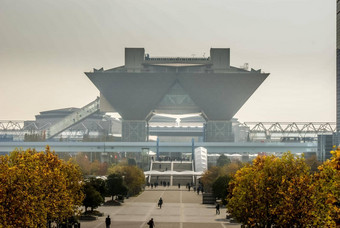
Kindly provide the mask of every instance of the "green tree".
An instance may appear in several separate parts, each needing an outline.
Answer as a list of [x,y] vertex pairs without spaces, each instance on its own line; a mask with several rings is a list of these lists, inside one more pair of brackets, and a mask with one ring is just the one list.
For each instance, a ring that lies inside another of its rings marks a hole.
[[214,195],[215,199],[216,198],[222,199],[222,201],[224,205],[227,203],[226,200],[228,193],[228,185],[232,178],[230,175],[222,175],[224,176],[219,176],[213,183],[212,187],[212,191]]
[[217,161],[216,166],[220,167],[224,167],[222,166],[227,165],[231,163],[230,159],[226,156],[223,154],[221,154]]
[[50,151],[48,145],[45,152],[39,152],[29,149],[25,151],[21,150],[15,150],[8,156],[0,156],[0,227],[35,227],[44,226],[48,219],[52,221],[60,222],[75,214],[79,206],[81,206],[83,198],[82,187],[82,176],[78,166],[76,166],[70,162],[66,162],[58,158],[55,153]]
[[85,212],[87,212],[87,208],[90,207],[91,209],[91,211],[99,206],[104,202],[104,198],[101,195],[94,187],[91,182],[87,182],[84,187],[84,189],[85,197],[83,201],[83,205],[85,208]]
[[106,181],[102,179],[98,178],[93,178],[93,177],[89,179],[89,183],[94,187],[96,191],[98,191],[103,198],[104,199],[107,194],[108,191]]
[[131,166],[136,166],[136,160],[133,158],[128,158],[128,165]]
[[126,185],[125,187],[123,183],[123,178],[120,174],[114,173],[115,174],[110,174],[107,179],[107,187],[108,193],[112,198],[113,201],[114,197],[114,196],[121,195],[125,195],[127,191]]

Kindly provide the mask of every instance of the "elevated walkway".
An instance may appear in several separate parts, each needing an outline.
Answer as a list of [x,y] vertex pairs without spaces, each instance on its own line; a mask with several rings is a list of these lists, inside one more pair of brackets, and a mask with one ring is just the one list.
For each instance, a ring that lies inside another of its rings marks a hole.
[[81,108],[81,109],[65,117],[65,118],[53,125],[49,128],[47,130],[46,138],[47,140],[52,138],[70,127],[80,122],[95,113],[99,111],[100,107],[100,99],[98,96],[94,101]]

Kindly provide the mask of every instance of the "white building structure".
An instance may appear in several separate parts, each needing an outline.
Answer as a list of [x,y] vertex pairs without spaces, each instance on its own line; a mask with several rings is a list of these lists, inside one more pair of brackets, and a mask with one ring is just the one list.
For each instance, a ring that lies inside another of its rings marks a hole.
[[207,156],[207,149],[203,147],[199,147],[195,149],[195,171],[198,172],[202,172],[202,173],[206,170],[207,170],[208,165]]

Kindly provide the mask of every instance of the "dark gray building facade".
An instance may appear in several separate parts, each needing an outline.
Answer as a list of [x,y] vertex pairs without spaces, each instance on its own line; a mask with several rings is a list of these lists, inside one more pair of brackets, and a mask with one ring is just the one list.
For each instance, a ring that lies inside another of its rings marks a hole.
[[258,70],[251,69],[250,71],[230,65],[230,48],[211,48],[210,57],[204,58],[178,57],[150,57],[143,48],[125,48],[125,65],[107,70],[100,69],[85,73],[98,89],[100,93],[100,110],[106,112],[118,112],[122,118],[122,141],[148,141],[148,122],[155,113],[166,114],[181,114],[200,113],[205,120],[205,142],[228,142],[233,141],[232,126],[231,119],[235,114],[269,75]]

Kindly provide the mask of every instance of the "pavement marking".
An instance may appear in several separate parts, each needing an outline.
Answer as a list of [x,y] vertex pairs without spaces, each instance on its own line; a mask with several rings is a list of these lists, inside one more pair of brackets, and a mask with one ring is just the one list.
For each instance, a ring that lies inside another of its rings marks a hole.
[[[144,221],[141,225],[140,228],[143,228],[147,222],[147,220],[148,222],[152,211],[155,210],[157,204],[152,204],[155,205],[151,207],[148,211],[148,212],[145,217]],[[164,190],[160,196],[160,197],[164,197],[163,196],[165,192]]]
[[183,223],[184,219],[183,212],[183,206],[184,208],[182,201],[182,191],[180,191],[180,228],[183,228]]
[[221,224],[223,228],[227,228],[225,224],[223,222],[219,223]]

